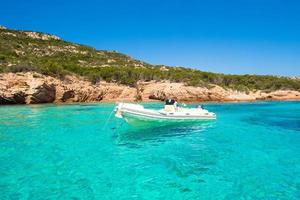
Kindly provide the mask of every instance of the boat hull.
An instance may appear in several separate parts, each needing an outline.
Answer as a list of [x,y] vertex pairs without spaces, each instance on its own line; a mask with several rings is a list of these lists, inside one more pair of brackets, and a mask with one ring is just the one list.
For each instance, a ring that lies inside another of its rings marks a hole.
[[166,116],[158,114],[157,115],[153,114],[144,114],[129,112],[123,111],[121,115],[129,125],[142,126],[148,124],[149,124],[157,126],[163,126],[171,124],[186,123],[198,123],[210,121],[217,119],[214,117],[203,117],[199,116],[195,117],[188,117],[180,116],[182,117],[174,116]]

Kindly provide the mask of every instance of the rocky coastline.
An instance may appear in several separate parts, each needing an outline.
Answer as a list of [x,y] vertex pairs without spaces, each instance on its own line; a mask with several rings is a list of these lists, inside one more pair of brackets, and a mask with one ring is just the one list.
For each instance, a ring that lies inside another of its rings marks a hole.
[[270,92],[258,91],[248,93],[226,89],[216,85],[209,88],[188,86],[183,83],[174,83],[167,81],[160,81],[138,82],[135,87],[131,87],[114,83],[101,82],[94,84],[80,77],[72,76],[67,76],[62,79],[55,78],[50,76],[46,76],[35,72],[28,72],[24,73],[6,73],[0,74],[0,105],[19,104],[61,103],[98,102],[111,102],[122,101],[126,102],[145,101],[162,101],[169,97],[176,97],[179,102],[206,102],[210,101],[221,102],[236,102],[245,101],[268,100],[300,100],[300,92],[291,90],[279,90]]

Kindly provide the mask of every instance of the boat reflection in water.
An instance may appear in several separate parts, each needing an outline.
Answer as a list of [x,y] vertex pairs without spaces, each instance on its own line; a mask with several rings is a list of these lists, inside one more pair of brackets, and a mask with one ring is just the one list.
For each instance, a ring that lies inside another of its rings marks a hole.
[[155,142],[152,144],[157,144],[157,143],[176,138],[180,137],[184,137],[196,134],[202,133],[206,130],[215,126],[215,121],[205,121],[199,122],[193,121],[195,122],[182,122],[178,124],[172,123],[165,124],[161,124],[161,126],[154,126],[150,124],[142,126],[130,126],[122,131],[118,131],[118,134],[116,135],[118,144],[123,145],[134,147],[139,147],[135,146],[140,142],[144,142],[146,141],[151,142]]

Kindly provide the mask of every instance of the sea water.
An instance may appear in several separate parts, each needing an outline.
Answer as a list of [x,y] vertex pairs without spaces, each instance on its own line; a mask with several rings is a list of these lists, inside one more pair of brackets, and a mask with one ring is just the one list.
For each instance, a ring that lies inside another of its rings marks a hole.
[[[114,104],[41,105],[19,106],[0,106],[0,199],[27,199],[31,200],[42,199],[187,199],[224,199],[228,200],[243,199],[280,199],[293,200],[300,199],[300,102],[256,102],[254,103],[241,103],[209,104],[204,106],[209,110],[216,113],[218,117],[215,122],[192,124],[181,124],[156,128],[152,126],[140,128],[131,127],[122,120],[114,117],[112,113]],[[145,107],[159,109],[163,104],[145,104]]]

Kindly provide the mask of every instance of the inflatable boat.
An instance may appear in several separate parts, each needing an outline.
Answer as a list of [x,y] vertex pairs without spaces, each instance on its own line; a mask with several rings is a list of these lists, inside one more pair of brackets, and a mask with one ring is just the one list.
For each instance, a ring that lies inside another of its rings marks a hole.
[[177,102],[171,99],[172,100],[167,100],[165,105],[163,109],[158,110],[148,109],[143,106],[138,104],[126,103],[118,103],[115,109],[115,116],[118,118],[122,118],[130,124],[145,123],[161,123],[196,122],[212,120],[216,120],[216,114],[205,109],[201,106],[197,106],[196,108],[186,108],[177,106]]

